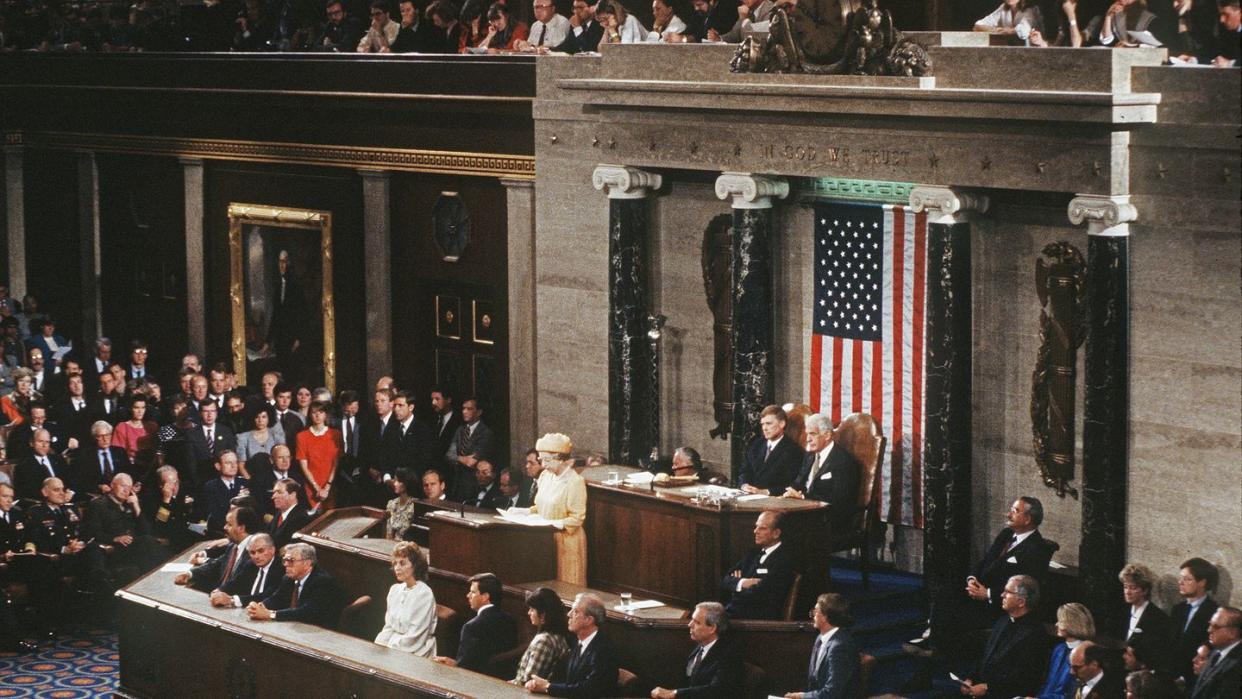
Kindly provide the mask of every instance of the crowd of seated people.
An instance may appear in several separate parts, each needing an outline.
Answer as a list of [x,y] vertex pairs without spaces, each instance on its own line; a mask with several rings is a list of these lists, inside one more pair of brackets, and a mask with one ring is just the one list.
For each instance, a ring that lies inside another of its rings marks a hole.
[[[387,53],[595,52],[601,43],[682,42],[739,42],[765,23],[776,4],[767,0],[652,0],[652,27],[646,27],[621,0],[575,0],[560,13],[554,0],[367,0],[215,0],[196,7],[148,0],[131,4],[109,0],[62,4],[5,0],[0,7],[0,51],[309,51]],[[1242,15],[1238,0],[1117,0],[1105,5],[1102,0],[1003,0],[995,10],[975,22],[972,29],[996,35],[1001,42],[1040,47],[1134,47],[1142,44],[1167,46],[1172,63],[1232,66],[1238,61]]]
[[[568,436],[554,433],[540,437],[521,465],[506,466],[480,399],[438,385],[429,392],[426,414],[418,413],[419,398],[382,377],[366,401],[353,389],[333,395],[267,371],[253,389],[239,385],[227,365],[205,367],[197,355],[186,354],[160,391],[163,369],[140,340],[121,357],[107,337],[74,346],[45,315],[13,354],[15,383],[2,405],[13,476],[0,474],[0,590],[16,580],[27,584],[28,624],[12,603],[0,603],[0,645],[27,650],[27,640],[65,624],[65,595],[109,593],[187,547],[197,546],[191,569],[169,581],[203,591],[203,604],[242,610],[254,622],[302,621],[334,629],[349,599],[330,571],[317,564],[315,548],[292,539],[314,516],[333,507],[360,504],[385,509],[384,533],[395,542],[383,627],[368,630],[377,644],[469,670],[496,673],[495,655],[515,651],[503,677],[533,692],[562,696],[610,696],[618,680],[619,650],[609,637],[603,603],[594,594],[579,595],[568,611],[552,589],[534,590],[527,600],[530,635],[500,608],[501,580],[483,570],[471,578],[467,601],[476,616],[463,626],[456,656],[436,653],[436,598],[428,582],[428,556],[413,540],[418,500],[497,509],[530,508],[556,526],[559,580],[586,585],[585,488]],[[1212,601],[1220,572],[1202,557],[1182,564],[1177,585],[1183,601],[1165,612],[1155,602],[1157,574],[1139,563],[1120,570],[1124,612],[1116,628],[1098,628],[1086,606],[1070,602],[1056,610],[1055,637],[1040,624],[1042,591],[1055,547],[1040,535],[1044,507],[1036,497],[1015,498],[1002,528],[960,587],[941,590],[932,603],[927,634],[911,643],[911,652],[930,658],[914,685],[949,667],[968,667],[960,692],[969,696],[1108,697],[1214,697],[1237,696],[1242,612]],[[746,449],[736,485],[747,493],[828,502],[832,529],[855,526],[866,471],[877,463],[878,428],[868,415],[854,414],[837,423],[802,406],[771,406],[762,410],[758,436]],[[687,628],[693,646],[680,687],[650,687],[650,696],[727,696],[738,685],[747,652],[734,641],[732,621],[784,619],[799,560],[785,541],[780,510],[767,510],[754,521],[754,547],[721,577],[717,596],[694,607]],[[850,697],[860,690],[860,659],[848,603],[841,596],[816,589],[805,686],[789,696]],[[691,447],[679,447],[668,464],[650,464],[676,478],[719,482]],[[0,294],[0,313],[15,318],[18,305]],[[535,639],[517,654],[518,637]]]

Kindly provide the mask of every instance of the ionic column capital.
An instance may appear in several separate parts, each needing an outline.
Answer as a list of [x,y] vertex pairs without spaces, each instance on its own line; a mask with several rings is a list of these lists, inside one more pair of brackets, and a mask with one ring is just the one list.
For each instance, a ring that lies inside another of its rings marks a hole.
[[722,200],[732,199],[731,206],[735,209],[765,209],[772,208],[772,198],[785,199],[790,190],[788,181],[783,178],[734,172],[725,172],[718,177],[715,184],[715,191],[718,198]]
[[592,176],[592,183],[597,190],[605,191],[608,199],[641,199],[646,197],[654,190],[662,185],[662,176],[645,170],[619,165],[601,164],[596,167]]
[[1068,217],[1074,225],[1080,225],[1086,222],[1088,226],[1088,236],[1127,237],[1129,233],[1129,223],[1138,219],[1137,209],[1131,204],[1129,195],[1100,195],[1080,194],[1070,201],[1068,208]]
[[986,213],[990,206],[990,200],[987,195],[974,191],[939,185],[918,185],[913,188],[910,195],[910,208],[916,212],[927,212],[929,223],[953,224],[967,220],[971,213]]

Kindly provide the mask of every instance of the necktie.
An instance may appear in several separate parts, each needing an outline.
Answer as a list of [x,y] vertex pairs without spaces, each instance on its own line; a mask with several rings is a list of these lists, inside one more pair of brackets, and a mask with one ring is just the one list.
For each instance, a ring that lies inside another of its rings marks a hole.
[[73,402],[75,412],[82,410],[85,402],[80,399],[74,399]]
[[229,579],[237,559],[239,546],[234,544],[223,574],[220,580],[218,587],[224,585]]
[[1193,618],[1197,610],[1197,605],[1190,605],[1187,612],[1187,616],[1186,621],[1183,627],[1183,634],[1188,629]]
[[105,397],[104,402],[105,414],[111,414],[112,410],[111,405],[111,400],[106,398]]
[[252,589],[251,596],[257,596],[263,590],[263,583],[266,572],[264,569],[260,569],[257,574],[254,585]]
[[817,454],[815,461],[806,485],[806,490],[810,491],[811,488],[822,467],[823,456],[822,453]]
[[1076,690],[1075,695],[1075,699],[1083,699],[1084,693],[1084,685],[1081,683],[1079,683]]
[[687,677],[692,677],[698,668],[703,656],[703,647],[699,645],[687,666],[686,673]]
[[282,276],[281,278],[280,303],[283,305],[285,301],[286,285],[286,277]]
[[765,449],[765,454],[764,459],[765,463],[770,456],[772,451],[772,447],[771,443],[767,443]]
[[7,511],[1,510],[0,511],[0,515],[3,519],[6,524],[9,524],[8,513]]
[[808,686],[813,686],[816,678],[817,663],[822,643],[822,637],[816,639],[813,648],[808,669]]
[[544,37],[546,32],[546,24],[541,23],[538,39],[535,46],[543,46]]
[[301,584],[301,582],[296,582],[293,589],[291,597],[290,608],[296,608],[298,601]]
[[101,472],[103,476],[110,477],[113,473],[113,466],[109,451],[105,449],[100,451]]
[[1201,677],[1213,669],[1220,660],[1222,656],[1221,650],[1213,650],[1208,660]]
[[1003,552],[1002,551],[1002,556],[1010,551],[1017,542],[1017,537],[1018,536],[1014,535],[1007,544]]
[[351,455],[356,455],[354,441],[353,418],[348,418],[346,422],[346,432],[345,436],[346,446],[346,452]]
[[45,468],[51,476],[55,476],[53,469],[47,457],[44,456],[39,458],[40,462]]
[[277,520],[277,526],[278,528],[283,525],[284,517],[285,519],[285,513],[281,512]]
[[211,455],[215,455],[214,435],[214,431],[212,428],[208,427],[206,431],[206,438],[208,450]]

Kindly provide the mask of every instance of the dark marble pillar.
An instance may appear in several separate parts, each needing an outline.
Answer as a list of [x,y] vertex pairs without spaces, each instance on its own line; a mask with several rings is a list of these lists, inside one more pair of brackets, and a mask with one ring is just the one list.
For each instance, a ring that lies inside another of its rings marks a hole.
[[971,420],[972,382],[972,315],[970,243],[970,225],[966,220],[966,210],[987,211],[988,198],[943,187],[916,187],[911,194],[911,209],[928,215],[928,242],[926,327],[927,349],[925,450],[923,470],[924,498],[924,574],[932,599],[944,586],[960,586],[971,564],[972,502],[972,425]]
[[102,335],[102,311],[100,301],[100,283],[102,272],[101,265],[98,172],[94,152],[87,151],[78,154],[78,196],[79,250],[83,312],[82,337],[90,338]]
[[366,266],[364,285],[365,310],[367,333],[366,371],[368,384],[372,384],[382,376],[390,375],[393,371],[392,330],[393,326],[391,256],[392,244],[391,221],[391,175],[388,171],[358,170],[362,181],[364,242]]
[[647,244],[648,238],[647,195],[662,184],[659,175],[621,166],[601,165],[593,173],[594,187],[607,192],[610,207],[609,226],[609,463],[638,465],[640,459],[648,455],[659,436],[651,434],[651,411],[658,410],[658,396],[654,395],[655,384],[651,380],[651,354],[647,337],[647,319],[650,309]]
[[772,358],[774,333],[773,284],[771,237],[771,210],[773,197],[782,198],[788,196],[789,184],[781,179],[741,173],[724,173],[717,180],[715,188],[718,198],[731,200],[733,211],[732,266],[733,288],[731,346],[733,358],[732,383],[731,478],[735,483],[747,445],[757,436],[760,413],[774,399]]
[[1088,223],[1087,299],[1088,317],[1085,363],[1082,498],[1082,538],[1079,551],[1080,589],[1096,620],[1097,628],[1115,628],[1119,620],[1121,589],[1117,576],[1126,561],[1126,519],[1129,446],[1129,339],[1128,222],[1136,219],[1136,212],[1126,196],[1078,196],[1069,204],[1069,218],[1076,224]]
[[205,169],[203,160],[194,158],[178,158],[183,168],[184,210],[186,269],[186,294],[188,351],[202,354],[206,352],[206,317],[202,310],[206,307],[205,250],[204,228],[205,216]]

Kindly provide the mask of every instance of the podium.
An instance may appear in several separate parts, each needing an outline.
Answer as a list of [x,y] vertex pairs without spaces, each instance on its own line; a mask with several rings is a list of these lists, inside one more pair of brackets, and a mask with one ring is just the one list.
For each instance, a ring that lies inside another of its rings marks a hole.
[[428,513],[426,519],[429,529],[429,547],[432,552],[432,564],[437,568],[462,574],[468,576],[484,572],[493,572],[507,585],[555,578],[557,573],[555,544],[552,527],[530,527],[503,521],[494,513],[466,512],[441,510]]

